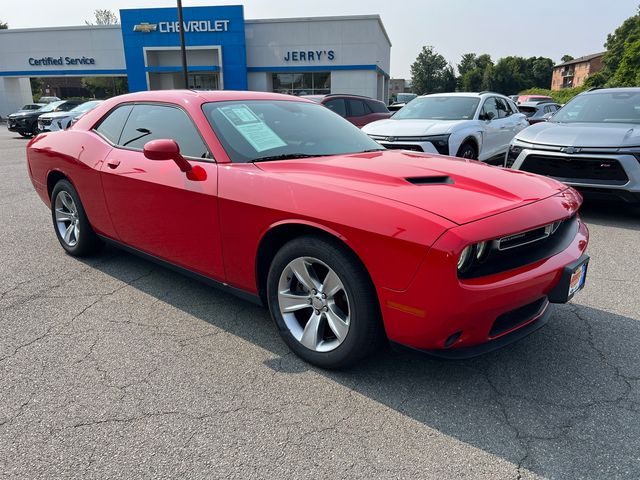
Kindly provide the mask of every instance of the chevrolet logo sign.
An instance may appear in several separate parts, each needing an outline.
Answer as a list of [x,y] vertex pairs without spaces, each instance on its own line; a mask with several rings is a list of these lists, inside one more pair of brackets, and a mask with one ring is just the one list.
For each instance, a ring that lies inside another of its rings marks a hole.
[[153,32],[157,30],[157,24],[153,24],[145,22],[142,23],[134,25],[133,30],[135,32],[139,32],[148,33]]

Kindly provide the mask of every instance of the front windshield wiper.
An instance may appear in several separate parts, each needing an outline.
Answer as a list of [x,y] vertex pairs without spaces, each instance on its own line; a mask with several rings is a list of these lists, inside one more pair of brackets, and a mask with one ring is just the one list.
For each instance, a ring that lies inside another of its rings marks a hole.
[[249,160],[249,163],[254,163],[266,161],[286,160],[291,159],[309,158],[314,157],[318,157],[329,156],[329,154],[315,154],[293,153],[285,154],[269,156],[259,157],[255,159]]
[[385,148],[372,148],[374,149],[369,149],[357,152],[355,153],[367,153],[372,152],[383,151],[387,149]]

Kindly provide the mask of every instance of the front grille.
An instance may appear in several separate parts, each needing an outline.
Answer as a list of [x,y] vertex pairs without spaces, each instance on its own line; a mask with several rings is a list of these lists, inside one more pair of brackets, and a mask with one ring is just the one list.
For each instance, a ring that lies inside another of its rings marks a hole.
[[545,239],[554,233],[559,227],[562,222],[558,221],[548,225],[527,231],[514,234],[501,238],[497,242],[497,246],[498,250],[506,250],[519,247]]
[[542,314],[548,305],[547,297],[542,298],[524,306],[505,313],[497,317],[489,333],[489,338],[494,338],[510,331],[517,327],[529,322]]
[[534,154],[527,156],[521,167],[521,170],[552,177],[579,180],[597,180],[613,182],[615,184],[624,184],[628,182],[628,178],[622,166],[617,160],[611,159],[586,158],[551,156]]
[[384,147],[388,149],[397,149],[415,151],[420,152],[424,152],[423,148],[421,146],[417,145],[395,144],[383,144]]

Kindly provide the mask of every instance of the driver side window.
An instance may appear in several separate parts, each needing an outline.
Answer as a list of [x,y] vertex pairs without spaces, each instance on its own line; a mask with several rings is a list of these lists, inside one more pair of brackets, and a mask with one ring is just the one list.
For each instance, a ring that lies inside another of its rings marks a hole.
[[480,120],[491,120],[499,118],[498,108],[496,102],[496,97],[489,97],[485,102],[482,109],[481,116]]
[[131,149],[141,150],[148,141],[159,139],[173,139],[178,143],[182,156],[201,159],[212,158],[207,148],[191,120],[181,108],[164,105],[139,104],[134,106],[128,118],[121,135],[118,144],[123,147]]

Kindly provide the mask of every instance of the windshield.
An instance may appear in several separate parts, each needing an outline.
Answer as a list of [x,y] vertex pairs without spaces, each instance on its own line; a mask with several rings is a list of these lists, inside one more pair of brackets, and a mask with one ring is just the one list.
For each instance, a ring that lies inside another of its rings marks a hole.
[[319,156],[355,153],[383,149],[381,146],[349,122],[322,105],[303,102],[287,101],[251,100],[207,103],[203,105],[203,110],[212,127],[232,161],[241,163],[271,159],[301,158],[307,156]]
[[417,98],[406,105],[391,118],[395,120],[410,119],[456,120],[466,120],[473,119],[480,100],[479,98],[459,96],[427,96]]
[[94,108],[99,104],[102,102],[100,101],[88,101],[77,106],[70,110],[70,113],[83,113],[88,111]]
[[59,106],[65,102],[63,101],[57,101],[49,103],[38,110],[37,111],[41,113],[45,113],[54,111]]
[[521,113],[525,115],[526,117],[530,117],[537,113],[537,107],[519,106],[518,108],[520,112]]
[[640,92],[607,92],[605,93],[593,93],[585,95],[579,95],[569,102],[552,117],[552,122],[565,123],[576,123],[580,122],[591,123],[627,123],[640,124]]

